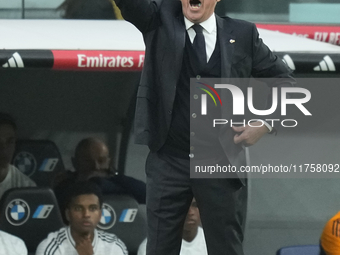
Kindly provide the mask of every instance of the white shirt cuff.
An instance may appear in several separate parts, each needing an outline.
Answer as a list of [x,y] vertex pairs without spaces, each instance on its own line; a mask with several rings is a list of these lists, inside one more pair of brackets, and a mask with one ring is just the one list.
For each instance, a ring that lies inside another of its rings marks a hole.
[[263,124],[267,127],[269,131],[267,132],[270,133],[273,129],[273,127],[269,125],[266,121],[258,119],[260,120],[257,120],[263,122]]

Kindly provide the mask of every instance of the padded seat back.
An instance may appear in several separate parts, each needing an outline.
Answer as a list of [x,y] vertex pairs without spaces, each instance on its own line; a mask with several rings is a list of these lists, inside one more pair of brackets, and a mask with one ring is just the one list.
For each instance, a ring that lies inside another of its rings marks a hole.
[[57,147],[54,142],[47,140],[18,140],[16,144],[16,150],[14,154],[13,161],[12,163],[22,172],[36,182],[39,187],[51,187],[51,183],[58,172],[65,171],[65,168],[59,151]]
[[32,187],[30,188],[17,188],[6,191],[0,201],[0,229],[6,232],[21,238],[25,242],[29,252],[34,252],[41,241],[46,238],[49,233],[57,230],[64,226],[63,224],[58,205],[56,199],[52,190],[47,188],[40,188]]
[[116,235],[124,242],[127,247],[130,254],[136,254],[138,250],[139,245],[146,237],[146,224],[145,219],[139,209],[138,204],[135,199],[129,196],[123,195],[105,195],[102,210],[102,216],[98,228],[105,231],[112,233]]

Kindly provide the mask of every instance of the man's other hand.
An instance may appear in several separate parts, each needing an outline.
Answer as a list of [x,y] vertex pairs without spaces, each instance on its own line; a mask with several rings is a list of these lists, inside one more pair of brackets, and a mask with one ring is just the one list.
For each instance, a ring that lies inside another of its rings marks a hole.
[[90,238],[85,238],[80,241],[81,242],[76,243],[76,249],[79,255],[93,255],[94,253],[92,245],[92,242]]
[[240,127],[232,126],[233,130],[237,133],[234,137],[234,143],[236,144],[243,143],[244,146],[251,146],[257,143],[257,141],[261,139],[261,137],[269,131],[267,127],[264,125],[261,126],[262,123],[259,121],[255,122],[252,122],[252,126],[246,125],[248,126],[238,126]]

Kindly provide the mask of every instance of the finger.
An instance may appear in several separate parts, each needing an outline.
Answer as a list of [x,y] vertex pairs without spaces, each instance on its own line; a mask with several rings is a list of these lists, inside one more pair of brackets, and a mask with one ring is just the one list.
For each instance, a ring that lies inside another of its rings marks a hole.
[[242,134],[236,134],[234,137],[234,143],[237,144],[242,143],[244,140],[244,136],[243,138]]
[[245,127],[243,126],[232,126],[233,130],[236,132],[243,132],[245,129]]

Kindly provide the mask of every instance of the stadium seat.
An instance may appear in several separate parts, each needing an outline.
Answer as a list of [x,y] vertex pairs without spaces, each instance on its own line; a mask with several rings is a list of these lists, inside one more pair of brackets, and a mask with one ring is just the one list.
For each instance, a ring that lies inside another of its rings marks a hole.
[[320,249],[319,245],[301,245],[297,246],[290,246],[281,248],[277,251],[276,255],[320,255]]
[[102,216],[98,228],[105,231],[112,233],[118,236],[126,245],[130,255],[137,254],[138,248],[140,244],[146,237],[146,223],[145,218],[142,213],[136,200],[130,196],[122,195],[105,195],[102,210]]
[[47,140],[18,140],[16,144],[16,151],[15,151],[12,163],[22,172],[36,182],[39,187],[51,187],[51,183],[58,172],[65,171],[65,168],[59,151],[57,147],[54,142]]
[[63,223],[57,203],[56,199],[52,190],[47,188],[40,188],[33,187],[29,188],[17,188],[6,191],[0,201],[0,229],[6,232],[19,237],[25,242],[29,253],[35,252],[38,245],[41,241],[47,237],[48,233],[55,231],[63,227]]

